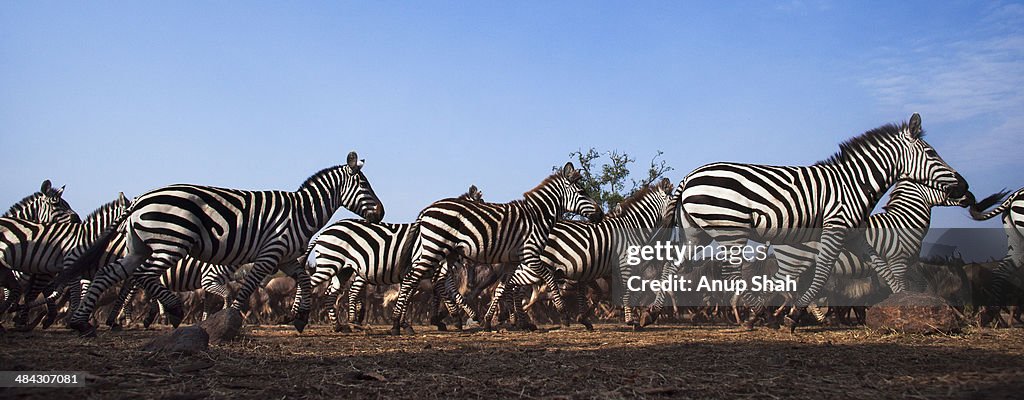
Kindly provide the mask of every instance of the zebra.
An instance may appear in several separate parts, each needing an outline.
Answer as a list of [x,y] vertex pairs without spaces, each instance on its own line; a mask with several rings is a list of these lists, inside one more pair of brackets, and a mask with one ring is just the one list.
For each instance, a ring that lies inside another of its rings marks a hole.
[[[361,220],[342,220],[331,225],[322,232],[314,242],[310,252],[314,254],[315,272],[311,274],[311,287],[315,287],[326,281],[332,281],[325,296],[329,316],[337,331],[348,330],[363,323],[362,305],[366,290],[366,284],[379,285],[401,284],[403,273],[411,262],[414,242],[418,237],[416,224],[373,223]],[[472,309],[467,305],[455,289],[453,279],[448,282],[435,282],[436,292],[440,301],[448,305],[449,313],[456,314],[455,304],[467,312],[471,321],[476,319]],[[348,298],[348,325],[342,325],[338,323],[335,305],[342,284],[353,276]],[[473,184],[466,192],[456,199],[480,203],[483,193]],[[447,329],[439,319],[434,321],[440,330]],[[297,303],[299,294],[295,293]]]
[[[864,242],[855,230],[863,225],[880,197],[899,179],[911,180],[947,193],[949,197],[960,198],[967,190],[967,183],[923,138],[920,114],[914,113],[908,122],[887,125],[868,131],[841,144],[838,152],[830,158],[807,167],[757,165],[733,163],[714,163],[697,168],[680,182],[666,211],[663,225],[681,227],[681,236],[690,245],[705,245],[714,240],[728,248],[743,246],[748,240],[774,244],[791,244],[819,240],[820,250],[814,258],[814,274],[810,286],[798,299],[787,320],[791,330],[795,329],[806,308],[818,295],[821,288],[828,280],[844,242]],[[872,249],[865,244],[857,247],[876,265],[884,263]],[[739,278],[739,265],[726,263],[722,274],[731,279]],[[656,315],[661,307],[651,307],[648,311]]]
[[[95,328],[88,321],[100,294],[116,282],[124,280],[130,275],[152,296],[162,303],[172,325],[177,326],[183,317],[181,300],[159,283],[159,276],[187,254],[211,264],[228,265],[254,264],[230,307],[241,312],[249,297],[266,276],[281,264],[295,264],[309,240],[339,208],[344,207],[373,222],[380,221],[384,215],[384,208],[361,170],[363,163],[354,152],[349,152],[346,164],[323,169],[309,177],[295,192],[279,191],[249,191],[185,184],[173,185],[151,191],[137,198],[133,203],[126,220],[128,256],[99,270],[68,323],[83,336],[95,336]],[[308,322],[309,302],[300,305],[294,323],[297,330],[302,331]],[[81,262],[66,271],[64,276],[76,274],[89,267],[88,262]],[[305,278],[299,280],[300,290],[308,290],[309,278],[303,268],[297,268]]]
[[[227,286],[232,280],[232,276],[237,268],[230,266],[209,264],[187,256],[180,259],[175,266],[164,271],[160,278],[160,283],[169,290],[175,292],[189,292],[202,289],[209,295],[215,295],[222,298],[224,307],[228,306],[232,290]],[[125,283],[118,295],[106,322],[107,326],[115,331],[122,329],[116,320],[123,312],[130,321],[131,307],[130,299],[134,296],[138,288],[132,280]],[[143,323],[144,327],[148,327],[155,318],[159,307],[158,302],[151,298],[149,312]],[[204,320],[210,312],[218,311],[209,306],[213,303],[207,301],[203,313]]]
[[[10,207],[1,217],[14,218],[46,224],[51,223],[76,223],[81,221],[79,216],[62,197],[65,187],[54,188],[50,180],[44,180],[41,185],[40,190],[20,200]],[[5,300],[10,298],[10,293],[5,289]],[[15,280],[20,281],[19,273],[14,273]]]
[[[437,201],[421,212],[418,218],[419,230],[418,239],[411,268],[403,277],[393,316],[392,335],[400,335],[403,325],[409,333],[413,330],[404,320],[409,298],[424,274],[432,272],[445,260],[451,261],[460,256],[473,262],[486,263],[502,263],[519,262],[534,271],[549,287],[554,285],[553,277],[541,264],[539,256],[549,231],[562,214],[569,212],[582,215],[596,222],[603,216],[600,206],[588,196],[580,184],[581,173],[569,162],[524,195],[524,199],[506,203],[490,203],[451,199]],[[564,307],[556,291],[555,303],[561,312]]]
[[[989,220],[997,215],[1002,217],[1003,228],[1007,238],[1007,253],[994,270],[992,283],[989,289],[998,304],[986,308],[988,318],[997,317],[999,311],[1004,304],[1008,285],[1012,284],[1013,275],[1017,273],[1024,264],[1024,187],[1014,192],[1002,191],[992,195],[978,202],[970,208],[970,214],[973,220]],[[987,211],[992,206],[996,206]]]
[[[42,224],[15,218],[0,218],[0,267],[8,268],[31,276],[25,298],[32,301],[39,293],[42,286],[37,283],[48,283],[49,277],[57,275],[85,252],[88,247],[101,238],[127,209],[130,203],[121,193],[118,198],[100,207],[88,215],[82,222]],[[21,307],[19,314],[15,320],[16,325],[23,326],[28,317],[28,307]],[[56,317],[51,311],[51,318]]]
[[[597,224],[568,220],[558,221],[549,233],[540,258],[542,265],[564,275],[565,279],[582,284],[603,277],[614,278],[617,274],[624,287],[631,274],[626,257],[628,247],[647,244],[659,223],[672,189],[672,183],[666,178],[655,185],[644,187],[617,206],[615,216],[607,216]],[[534,274],[532,270],[521,266],[514,271],[509,279],[501,282],[496,290],[484,320],[484,326],[489,325],[506,290],[543,283],[542,278]],[[621,290],[621,298],[627,325],[639,330],[639,324],[634,318],[630,301],[630,290]],[[583,310],[578,319],[588,330],[594,329],[588,319],[589,307],[583,307],[586,290],[577,290]],[[520,310],[518,320],[524,316]],[[518,302],[513,302],[515,308],[519,306]]]
[[[13,218],[45,224],[52,223],[77,223],[81,221],[79,216],[62,197],[65,187],[54,188],[50,180],[43,180],[39,191],[27,196],[14,204],[3,214],[3,218]],[[0,268],[0,277],[3,283],[0,287],[3,291],[4,303],[0,307],[0,316],[20,298],[22,289],[22,273]],[[31,278],[26,278],[30,285],[34,282]]]

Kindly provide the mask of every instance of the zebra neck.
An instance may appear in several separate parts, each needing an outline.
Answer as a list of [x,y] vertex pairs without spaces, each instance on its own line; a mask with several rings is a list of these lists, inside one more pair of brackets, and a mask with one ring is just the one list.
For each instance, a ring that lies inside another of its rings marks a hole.
[[920,231],[927,230],[930,224],[931,214],[931,206],[920,202],[906,199],[895,199],[885,206],[885,215],[893,220],[893,224],[887,228],[904,229],[912,229],[916,231]]
[[568,212],[554,198],[558,194],[545,191],[528,192],[522,204],[526,205],[532,215],[546,222],[545,226],[553,226],[560,216]]
[[304,188],[295,194],[294,209],[295,216],[295,220],[301,223],[299,227],[304,236],[311,236],[315,232],[327,224],[330,219],[340,206],[338,200],[334,198],[332,190],[316,190],[314,186],[309,188]]
[[859,197],[867,201],[870,208],[874,208],[879,202],[887,191],[897,182],[898,176],[891,161],[884,157],[880,159],[857,162],[849,162],[835,165],[839,174],[849,183],[845,186]]

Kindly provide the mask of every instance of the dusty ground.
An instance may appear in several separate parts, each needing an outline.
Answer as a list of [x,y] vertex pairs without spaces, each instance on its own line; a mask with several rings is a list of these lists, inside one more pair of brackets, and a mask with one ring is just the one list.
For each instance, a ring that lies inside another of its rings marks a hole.
[[463,334],[420,327],[416,336],[390,337],[377,333],[336,334],[324,326],[315,326],[300,335],[285,326],[250,328],[243,339],[197,356],[150,355],[137,349],[158,332],[135,330],[118,333],[101,331],[98,339],[77,339],[67,330],[37,331],[29,334],[9,333],[0,339],[0,370],[85,371],[94,376],[90,387],[74,389],[0,388],[0,398],[196,398],[309,398],[332,397],[444,398],[452,396],[497,398],[520,397],[597,398],[653,397],[736,398],[758,397],[847,398],[911,397],[924,398],[999,398],[1024,396],[1024,333],[1019,329],[974,331],[954,336],[888,335],[860,329],[805,329],[796,335],[764,328],[752,333],[738,333],[727,327],[657,326],[636,334],[613,325],[598,325],[595,333],[574,328],[537,333],[512,332]]

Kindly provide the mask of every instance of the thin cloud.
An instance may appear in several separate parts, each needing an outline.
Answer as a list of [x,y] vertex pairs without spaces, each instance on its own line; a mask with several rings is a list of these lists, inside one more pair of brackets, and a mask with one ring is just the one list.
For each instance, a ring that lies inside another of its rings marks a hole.
[[[919,111],[926,115],[929,121],[937,123],[979,121],[977,125],[989,127],[973,133],[958,153],[956,161],[976,163],[976,168],[993,168],[1024,163],[1015,153],[1024,145],[1024,41],[1024,33],[1006,21],[1024,13],[1024,8],[1011,5],[994,9],[992,14],[987,18],[986,33],[974,39],[947,43],[920,41],[909,51],[889,48],[879,50],[882,55],[874,64],[875,74],[860,81],[869,88],[882,106],[897,108],[905,112]],[[995,29],[1000,26],[1014,27],[1005,29]]]

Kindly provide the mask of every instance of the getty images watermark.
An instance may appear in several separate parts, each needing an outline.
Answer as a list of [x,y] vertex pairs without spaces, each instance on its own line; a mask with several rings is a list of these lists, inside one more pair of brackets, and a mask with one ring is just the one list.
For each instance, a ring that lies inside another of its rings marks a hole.
[[[626,283],[627,289],[634,292],[658,291],[673,292],[733,292],[737,294],[748,291],[755,292],[796,292],[798,283],[793,277],[786,275],[779,279],[766,275],[759,275],[748,278],[738,277],[730,279],[717,279],[703,275],[690,277],[671,274],[666,278],[654,280],[644,279],[639,276],[631,276]],[[768,244],[734,246],[714,245],[675,245],[670,242],[656,242],[652,245],[632,246],[627,247],[627,265],[636,266],[643,262],[670,262],[677,266],[687,260],[712,260],[725,264],[740,265],[745,262],[765,261],[768,257]]]

